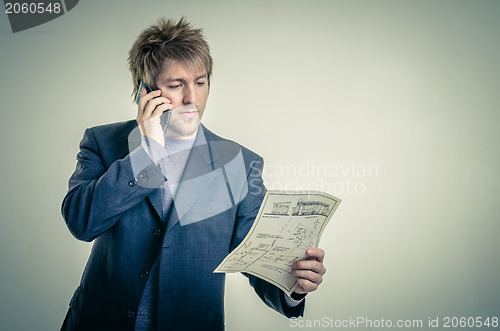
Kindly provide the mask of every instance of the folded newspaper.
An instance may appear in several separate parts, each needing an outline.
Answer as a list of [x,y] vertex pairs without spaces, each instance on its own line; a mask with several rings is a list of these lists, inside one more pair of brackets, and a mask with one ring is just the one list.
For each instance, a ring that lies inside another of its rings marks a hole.
[[244,272],[258,277],[275,285],[284,291],[287,295],[291,295],[297,285],[297,278],[291,274],[293,262],[307,258],[306,249],[312,247],[317,247],[322,233],[328,222],[342,200],[328,194],[320,192],[295,193],[278,191],[268,191],[265,196],[256,218],[251,229],[240,245],[233,250],[220,264],[214,271],[218,273]]

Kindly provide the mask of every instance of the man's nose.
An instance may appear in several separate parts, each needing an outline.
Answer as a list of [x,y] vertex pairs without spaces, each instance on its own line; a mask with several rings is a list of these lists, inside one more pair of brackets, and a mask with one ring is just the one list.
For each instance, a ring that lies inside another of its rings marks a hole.
[[192,104],[196,103],[196,94],[195,87],[192,85],[187,85],[184,91],[184,101],[183,99],[184,104]]

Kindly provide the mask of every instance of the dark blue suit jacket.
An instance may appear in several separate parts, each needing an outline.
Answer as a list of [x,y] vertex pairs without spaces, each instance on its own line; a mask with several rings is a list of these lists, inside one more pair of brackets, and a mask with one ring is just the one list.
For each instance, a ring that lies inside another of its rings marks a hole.
[[[133,330],[138,307],[154,260],[159,257],[162,270],[159,287],[158,330],[224,330],[224,274],[216,274],[212,272],[226,255],[240,243],[250,228],[256,216],[265,192],[261,176],[263,161],[258,155],[233,142],[220,138],[203,127],[204,143],[192,149],[183,177],[184,186],[179,186],[172,211],[167,219],[160,218],[162,200],[159,187],[167,180],[159,169],[149,158],[141,145],[136,121],[130,121],[87,129],[81,142],[75,171],[69,181],[69,189],[62,205],[62,214],[71,233],[80,240],[95,241],[79,286],[75,292],[62,328],[66,330]],[[259,297],[269,306],[288,317],[303,315],[304,303],[291,309],[285,305],[283,292],[273,285],[253,276],[246,275]]]

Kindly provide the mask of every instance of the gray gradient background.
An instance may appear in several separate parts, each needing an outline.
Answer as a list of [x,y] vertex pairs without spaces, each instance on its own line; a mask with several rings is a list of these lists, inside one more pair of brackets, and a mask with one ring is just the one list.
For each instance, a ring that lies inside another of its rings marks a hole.
[[[177,18],[183,15],[203,29],[212,48],[215,65],[211,93],[204,119],[205,125],[221,135],[235,140],[260,153],[267,163],[266,185],[276,188],[282,185],[322,188],[344,200],[325,232],[320,246],[327,252],[325,261],[328,271],[319,291],[308,296],[305,319],[365,317],[373,319],[423,319],[448,316],[500,316],[499,256],[500,140],[500,1],[142,1],[81,1],[71,12],[42,26],[12,35],[5,13],[0,13],[1,116],[0,330],[54,330],[59,327],[88,257],[91,244],[76,241],[68,232],[60,214],[60,204],[74,166],[79,142],[86,127],[136,117],[126,60],[128,50],[140,31],[162,15]],[[226,293],[226,322],[228,330],[290,330],[289,322],[260,303],[242,275],[229,275]],[[375,164],[379,172],[367,176],[354,172],[326,177],[313,172],[319,167],[353,166],[357,169]],[[329,190],[336,183],[347,188],[348,182],[357,183],[363,195]],[[293,169],[303,170],[296,177]]]

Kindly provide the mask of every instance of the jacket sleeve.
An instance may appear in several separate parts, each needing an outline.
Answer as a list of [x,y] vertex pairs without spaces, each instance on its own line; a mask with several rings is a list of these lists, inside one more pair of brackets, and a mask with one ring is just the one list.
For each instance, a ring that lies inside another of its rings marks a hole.
[[[266,192],[262,177],[263,165],[263,160],[261,157],[251,162],[249,174],[247,178],[248,190],[246,197],[242,199],[238,209],[235,232],[232,239],[231,251],[239,245],[250,229],[257,215]],[[280,289],[274,285],[269,283],[262,279],[255,276],[243,273],[249,280],[250,285],[253,287],[256,293],[267,306],[289,318],[294,317],[303,316],[305,304],[305,298],[301,303],[294,307],[289,307],[285,300],[285,293]]]
[[87,129],[80,144],[80,150],[77,156],[77,163],[76,168],[69,181],[69,189],[63,200],[61,209],[63,217],[70,231],[78,240],[91,241],[115,224],[120,219],[120,214],[136,205],[166,180],[161,172],[148,156],[143,147],[140,146],[125,157],[116,161],[106,168],[92,129]]
[[243,273],[248,277],[250,285],[252,286],[257,294],[265,304],[280,313],[289,318],[303,316],[305,305],[305,299],[302,300],[297,306],[291,307],[286,303],[285,298],[285,294],[282,290],[275,286],[255,276]]

